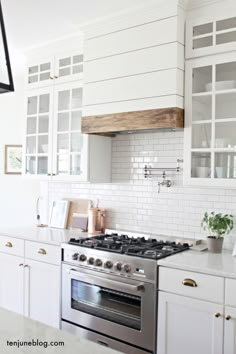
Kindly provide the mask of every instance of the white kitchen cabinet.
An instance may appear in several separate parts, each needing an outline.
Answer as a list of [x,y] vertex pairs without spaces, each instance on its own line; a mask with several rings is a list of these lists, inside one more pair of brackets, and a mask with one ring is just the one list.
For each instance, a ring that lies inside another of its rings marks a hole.
[[55,265],[42,262],[35,261],[30,259],[25,259],[25,311],[24,315],[33,319],[54,327],[59,328],[60,324],[60,266]]
[[186,22],[186,58],[191,58],[231,51],[236,49],[236,8],[235,3],[230,9],[227,5],[223,10],[221,6],[221,11],[213,11],[209,12],[208,16],[199,16]]
[[[54,327],[60,328],[60,274],[61,250],[59,246],[52,245],[4,236],[0,236],[0,307],[16,312]],[[11,249],[11,254],[8,253]]]
[[77,50],[64,50],[66,51],[56,53],[55,55],[46,55],[39,58],[32,55],[27,61],[27,71],[26,75],[27,79],[27,89],[38,88],[48,86],[54,86],[52,85],[77,80],[81,80],[83,76],[83,53]]
[[[99,136],[88,136],[81,133],[81,123],[83,91],[81,79],[68,82],[61,82],[69,79],[61,72],[61,81],[51,86],[42,87],[28,91],[27,108],[26,136],[24,149],[25,153],[23,165],[23,171],[24,175],[41,179],[53,177],[54,180],[73,180],[83,182],[109,182],[111,174],[111,138]],[[72,72],[74,67],[80,66],[78,56],[58,59],[58,70],[60,76],[60,68],[66,68]]]
[[185,184],[211,186],[232,187],[236,187],[236,139],[235,135],[236,123],[236,65],[235,52],[191,60],[186,63],[186,78],[185,137],[185,159],[184,178]]
[[1,253],[0,254],[0,307],[4,308],[8,310],[16,312],[20,314],[24,314],[24,267],[23,269],[24,258],[17,256]]
[[225,308],[225,312],[224,331],[224,354],[236,354],[236,308],[235,308],[227,306]]
[[157,347],[157,354],[222,354],[223,342],[223,328],[224,320],[222,315],[223,313],[223,305],[215,304],[182,296],[161,292],[159,292],[158,303],[158,324]]

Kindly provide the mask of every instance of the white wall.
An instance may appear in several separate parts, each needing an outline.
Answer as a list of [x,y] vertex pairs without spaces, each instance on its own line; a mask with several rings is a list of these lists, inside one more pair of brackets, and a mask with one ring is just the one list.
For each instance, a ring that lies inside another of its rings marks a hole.
[[21,176],[12,176],[4,174],[4,145],[19,145],[23,143],[24,109],[24,60],[22,56],[15,52],[11,51],[11,58],[15,88],[15,92],[0,95],[0,178],[0,227],[7,226],[5,227],[32,224],[35,222],[35,205],[39,192],[39,182],[35,181],[24,180]]

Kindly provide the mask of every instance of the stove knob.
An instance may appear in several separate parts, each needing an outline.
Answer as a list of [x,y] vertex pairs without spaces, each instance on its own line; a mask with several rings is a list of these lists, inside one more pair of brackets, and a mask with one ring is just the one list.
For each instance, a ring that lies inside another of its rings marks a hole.
[[97,266],[101,266],[102,264],[102,260],[100,259],[96,259],[95,262],[96,267]]
[[95,258],[91,257],[88,259],[88,263],[91,265],[93,265],[95,260],[93,259]]
[[118,262],[116,265],[116,269],[119,271],[123,270],[122,269],[122,263]]
[[131,268],[129,264],[125,264],[124,266],[124,270],[127,274],[128,273],[131,271]]
[[72,256],[72,260],[78,260],[78,253],[74,253]]
[[106,261],[105,263],[105,267],[109,269],[111,269],[113,267],[113,263],[110,261]]
[[79,258],[79,260],[83,262],[86,261],[87,257],[85,256],[87,255],[81,254]]

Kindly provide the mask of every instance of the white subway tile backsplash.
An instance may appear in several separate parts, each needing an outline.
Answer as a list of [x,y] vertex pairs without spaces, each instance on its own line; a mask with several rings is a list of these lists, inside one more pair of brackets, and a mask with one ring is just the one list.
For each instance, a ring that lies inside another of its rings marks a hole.
[[[236,190],[213,188],[183,186],[182,173],[178,174],[174,173],[171,177],[173,184],[171,188],[162,187],[160,195],[158,191],[157,178],[151,180],[143,178],[143,168],[145,164],[163,167],[175,167],[177,158],[183,158],[183,130],[174,132],[162,132],[119,135],[112,140],[112,183],[106,184],[69,183],[49,182],[47,196],[50,208],[53,200],[67,197],[72,198],[86,198],[95,200],[99,198],[101,206],[107,209],[107,227],[149,233],[191,238],[202,238],[206,237],[200,226],[201,220],[205,211],[214,211],[231,213],[236,216]],[[236,228],[231,235],[225,237],[225,248],[232,249],[236,238]],[[45,193],[45,184],[43,192]]]

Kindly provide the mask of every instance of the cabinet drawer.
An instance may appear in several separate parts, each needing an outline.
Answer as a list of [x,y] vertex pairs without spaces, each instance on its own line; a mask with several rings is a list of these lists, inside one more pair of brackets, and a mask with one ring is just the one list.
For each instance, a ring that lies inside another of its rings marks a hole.
[[25,258],[31,259],[52,264],[59,265],[61,261],[61,248],[58,246],[50,245],[42,243],[27,241],[26,240],[25,247]]
[[186,271],[160,267],[159,270],[159,289],[165,291],[177,294],[191,297],[218,303],[223,303],[224,297],[224,279],[220,277]]
[[24,257],[24,240],[0,235],[0,252],[4,252],[5,253],[14,255]]
[[236,306],[236,280],[234,279],[226,279],[225,296],[225,304],[231,306]]

